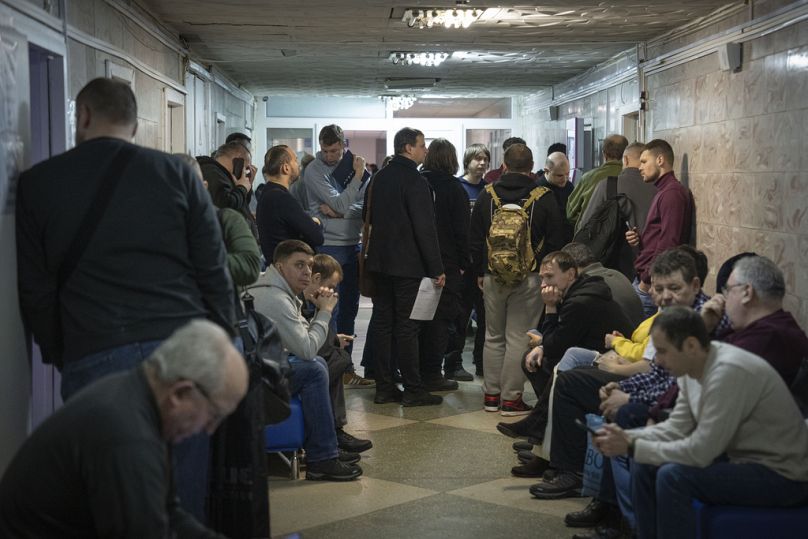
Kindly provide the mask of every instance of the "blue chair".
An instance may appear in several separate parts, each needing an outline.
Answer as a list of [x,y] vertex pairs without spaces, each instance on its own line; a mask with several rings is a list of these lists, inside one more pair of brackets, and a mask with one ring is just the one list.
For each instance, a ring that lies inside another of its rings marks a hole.
[[784,508],[772,508],[710,505],[694,499],[692,503],[696,513],[696,539],[792,539],[798,537],[804,537],[808,530],[808,506],[804,506]]
[[[291,479],[299,479],[299,461],[305,437],[305,431],[302,404],[298,395],[293,395],[290,400],[290,416],[282,422],[266,426],[264,431],[265,439],[265,448],[268,453],[278,453],[282,460],[289,466]],[[292,453],[288,458],[285,453]]]

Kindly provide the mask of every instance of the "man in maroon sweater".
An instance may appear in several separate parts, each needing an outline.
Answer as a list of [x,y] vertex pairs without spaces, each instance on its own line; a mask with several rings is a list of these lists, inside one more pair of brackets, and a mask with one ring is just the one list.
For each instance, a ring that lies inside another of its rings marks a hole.
[[691,239],[695,204],[690,190],[679,182],[673,173],[674,155],[672,147],[665,140],[655,139],[646,144],[640,158],[640,172],[645,183],[654,183],[657,192],[652,200],[646,222],[641,234],[634,228],[626,232],[626,241],[633,247],[639,246],[639,253],[635,260],[636,276],[634,282],[634,286],[643,304],[646,316],[652,316],[658,309],[649,294],[650,286],[650,267],[655,257],[660,253],[668,249],[689,243]]
[[797,375],[803,358],[808,357],[808,338],[790,313],[782,309],[785,285],[782,271],[768,258],[760,256],[749,256],[737,261],[722,291],[711,298],[703,307],[704,318],[709,330],[726,313],[733,326],[733,332],[726,334],[722,340],[765,358],[783,378],[787,385],[791,385]]

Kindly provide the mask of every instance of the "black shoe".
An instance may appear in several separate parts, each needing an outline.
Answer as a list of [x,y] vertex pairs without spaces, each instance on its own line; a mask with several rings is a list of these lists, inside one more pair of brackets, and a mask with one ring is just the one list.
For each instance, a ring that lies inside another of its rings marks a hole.
[[534,456],[531,460],[519,466],[512,467],[511,474],[518,477],[542,477],[545,471],[547,471],[550,465],[548,461],[537,456]]
[[525,464],[531,461],[538,456],[531,451],[521,450],[517,452],[517,458],[521,464]]
[[512,446],[513,450],[517,452],[524,451],[532,451],[535,444],[528,441],[515,441]]
[[348,481],[353,480],[362,475],[362,470],[358,465],[342,463],[338,458],[334,458],[316,462],[311,462],[307,464],[306,475],[306,480],[343,481]]
[[415,393],[409,393],[405,392],[402,401],[403,406],[408,407],[423,406],[438,405],[443,402],[443,398],[440,396],[431,394],[426,391]]
[[363,452],[373,447],[371,440],[359,439],[347,433],[342,428],[336,430],[337,443],[340,450],[341,449],[350,452],[359,453]]
[[474,381],[474,376],[470,373],[461,367],[445,372],[445,378],[452,380],[463,381]]
[[583,510],[569,513],[564,518],[565,524],[569,527],[584,527],[589,528],[594,527],[601,523],[613,510],[614,507],[601,501],[594,497],[591,501]]
[[456,381],[447,379],[441,376],[422,378],[422,382],[426,391],[452,391],[458,389],[459,385]]
[[361,460],[361,456],[357,453],[343,450],[338,448],[338,457],[339,461],[348,464],[356,464]]
[[582,480],[581,476],[572,472],[558,472],[552,480],[548,481],[544,481],[531,486],[529,490],[532,495],[539,499],[558,499],[581,496]]
[[520,428],[520,421],[513,423],[501,422],[496,425],[497,430],[501,433],[509,437],[514,438],[528,438],[528,433],[522,428]]
[[374,403],[378,404],[393,403],[398,403],[402,402],[403,394],[402,390],[395,389],[392,391],[379,391],[378,387],[374,399]]
[[632,537],[631,532],[624,532],[617,528],[605,526],[598,526],[592,534],[577,534],[573,535],[573,539],[628,539]]

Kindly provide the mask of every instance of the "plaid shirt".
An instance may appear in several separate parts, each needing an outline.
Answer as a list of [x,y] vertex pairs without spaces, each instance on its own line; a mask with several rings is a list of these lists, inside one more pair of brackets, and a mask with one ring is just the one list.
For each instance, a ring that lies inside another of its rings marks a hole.
[[[665,369],[656,364],[655,360],[650,360],[650,372],[636,374],[619,382],[620,390],[629,394],[629,402],[638,402],[653,406],[657,401],[676,381]],[[697,296],[692,307],[698,312],[711,297],[700,291]],[[720,335],[728,330],[731,326],[725,313],[714,332],[715,334]]]

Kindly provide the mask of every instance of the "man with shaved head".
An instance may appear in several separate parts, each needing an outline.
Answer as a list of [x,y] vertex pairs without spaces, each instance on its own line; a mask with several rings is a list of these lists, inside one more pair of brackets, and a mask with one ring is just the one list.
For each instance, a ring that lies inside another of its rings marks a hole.
[[604,162],[601,166],[590,171],[583,175],[577,183],[573,192],[568,201],[566,217],[574,227],[576,232],[580,229],[582,213],[586,210],[595,187],[602,181],[611,176],[618,176],[622,169],[621,159],[629,141],[623,135],[613,134],[606,137],[603,142],[602,151]]
[[[635,142],[628,145],[623,153],[622,160],[623,169],[617,177],[616,193],[625,195],[631,202],[632,215],[629,222],[641,231],[644,226],[651,203],[656,191],[651,184],[644,182],[639,170],[640,157],[645,147],[643,143]],[[617,246],[611,263],[607,262],[608,266],[617,269],[631,280],[634,276],[634,270],[633,266],[635,255],[625,242],[620,242]],[[607,199],[608,182],[600,182],[593,191],[588,204],[580,219],[580,227],[586,225],[599,205]]]
[[[483,355],[484,371],[484,406],[487,411],[500,412],[504,416],[525,415],[532,409],[522,400],[525,378],[521,366],[529,345],[524,333],[536,327],[543,308],[540,292],[540,283],[538,263],[546,254],[560,248],[563,242],[562,229],[562,217],[555,199],[546,188],[539,187],[529,175],[534,165],[532,151],[525,144],[515,143],[505,151],[505,172],[495,184],[491,184],[478,196],[472,212],[469,237],[472,267],[469,271],[475,271],[482,289],[486,315],[486,337]],[[523,278],[517,282],[507,282],[490,265],[488,245],[492,220],[497,212],[510,211],[509,206],[527,215],[533,259]]]
[[[570,165],[567,157],[565,153],[558,151],[549,154],[545,162],[543,173],[538,181],[538,185],[550,189],[554,194],[562,216],[566,216],[566,209],[568,200],[574,188],[573,184],[569,181]],[[565,219],[561,219],[564,221],[563,230],[565,244],[572,240],[573,233],[573,227]]]

